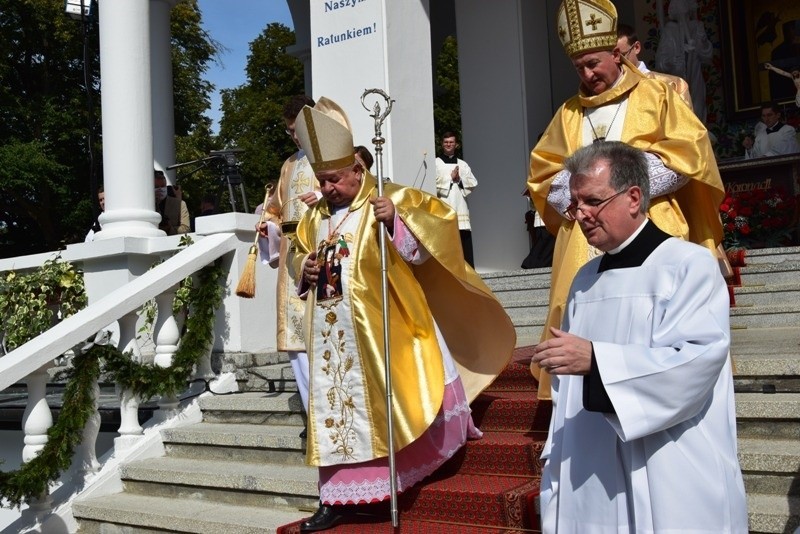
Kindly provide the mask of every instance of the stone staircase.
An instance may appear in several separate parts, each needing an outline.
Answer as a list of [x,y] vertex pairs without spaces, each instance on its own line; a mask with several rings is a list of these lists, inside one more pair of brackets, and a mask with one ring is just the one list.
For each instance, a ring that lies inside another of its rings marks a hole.
[[[82,532],[152,532],[265,533],[310,514],[317,506],[316,470],[303,465],[304,446],[298,435],[304,424],[299,397],[295,392],[290,367],[283,354],[268,354],[247,358],[247,392],[202,398],[203,422],[194,426],[161,432],[167,455],[122,466],[123,493],[80,501],[72,507]],[[746,258],[747,266],[740,269],[741,286],[734,290],[736,306],[731,309],[732,352],[736,365],[735,378],[741,464],[747,489],[751,533],[792,533],[800,524],[800,303],[800,247],[751,252]],[[483,275],[503,303],[517,328],[519,346],[534,344],[539,338],[547,308],[549,268]]]

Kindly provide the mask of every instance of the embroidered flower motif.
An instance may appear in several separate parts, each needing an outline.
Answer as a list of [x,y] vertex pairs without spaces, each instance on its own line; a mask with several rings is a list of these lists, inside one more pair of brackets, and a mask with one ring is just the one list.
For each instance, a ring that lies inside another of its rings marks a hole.
[[325,395],[329,409],[333,415],[324,419],[325,427],[330,430],[329,437],[336,453],[341,454],[343,460],[353,459],[354,443],[357,437],[354,427],[355,423],[354,419],[355,405],[351,392],[352,386],[347,375],[355,365],[355,357],[348,353],[344,329],[335,329],[338,322],[337,314],[332,309],[333,303],[325,315],[325,326],[321,329],[320,334],[324,343],[330,347],[325,350],[322,355],[323,364],[321,370],[330,380],[332,384]]

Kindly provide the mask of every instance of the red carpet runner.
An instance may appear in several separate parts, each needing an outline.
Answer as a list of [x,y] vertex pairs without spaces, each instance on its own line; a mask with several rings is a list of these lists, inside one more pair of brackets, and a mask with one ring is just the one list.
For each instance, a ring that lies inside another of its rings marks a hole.
[[746,266],[746,249],[729,249],[727,252],[728,259],[733,271],[733,276],[726,278],[726,282],[727,282],[731,307],[735,307],[735,288],[741,286],[741,276],[740,271],[742,267]]
[[[436,473],[398,497],[399,529],[392,529],[388,503],[358,506],[348,520],[324,532],[353,534],[366,533],[483,534],[487,533],[510,534],[539,532],[539,522],[535,507],[535,498],[538,494],[541,471],[539,456],[546,438],[551,410],[550,401],[537,401],[535,380],[531,377],[528,366],[512,363],[485,392],[472,403],[474,422],[484,433],[483,439],[470,442]],[[299,532],[300,521],[278,528],[278,534],[294,534]],[[515,350],[515,359],[530,353],[531,347],[522,347]]]

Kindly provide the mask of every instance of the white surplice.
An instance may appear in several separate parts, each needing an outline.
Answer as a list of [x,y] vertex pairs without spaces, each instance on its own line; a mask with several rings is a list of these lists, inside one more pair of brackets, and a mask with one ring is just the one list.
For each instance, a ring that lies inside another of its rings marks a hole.
[[730,360],[729,295],[715,259],[703,248],[671,237],[653,251],[640,267],[611,270],[598,274],[599,257],[584,265],[575,278],[564,318],[563,330],[593,341],[597,367],[616,414],[585,411],[582,399],[583,376],[553,376],[553,413],[549,437],[543,455],[545,461],[541,499],[543,532],[550,533],[747,533],[747,507],[737,452],[734,395]]

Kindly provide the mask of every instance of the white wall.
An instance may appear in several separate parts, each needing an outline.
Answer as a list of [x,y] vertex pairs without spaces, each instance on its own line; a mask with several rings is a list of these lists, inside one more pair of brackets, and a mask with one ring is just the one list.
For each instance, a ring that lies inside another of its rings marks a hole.
[[[427,10],[428,0],[399,1],[377,0],[356,0],[354,4],[338,7],[345,3],[319,0],[311,3],[311,44],[313,97],[330,97],[346,110],[353,127],[355,144],[367,146],[373,153],[374,120],[370,116],[374,99],[365,101],[370,110],[362,108],[361,97],[366,89],[378,88],[388,93],[395,103],[381,132],[387,143],[384,147],[384,174],[397,183],[420,186],[425,177],[423,190],[435,191],[433,174],[434,151],[430,30]],[[379,100],[384,109],[385,103]]]

